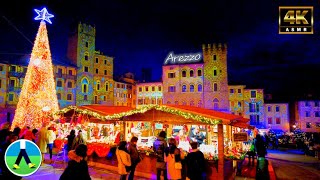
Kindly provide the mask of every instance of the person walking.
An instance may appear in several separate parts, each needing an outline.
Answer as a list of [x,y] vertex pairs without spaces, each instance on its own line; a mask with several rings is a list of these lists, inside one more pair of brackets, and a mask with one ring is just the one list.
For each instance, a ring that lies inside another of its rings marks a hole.
[[36,144],[37,144],[42,154],[42,164],[44,161],[44,154],[47,153],[47,146],[48,142],[47,133],[47,129],[45,124],[44,123],[42,127],[39,131],[39,134],[38,139]]
[[198,143],[196,142],[192,142],[191,145],[192,150],[188,154],[186,158],[187,170],[187,177],[191,180],[205,180],[205,161],[204,154],[200,151],[198,149]]
[[129,173],[131,164],[131,160],[130,156],[126,147],[127,146],[127,142],[125,141],[121,141],[119,144],[118,148],[116,150],[116,155],[118,163],[118,172],[120,175],[120,180],[126,180],[127,174]]
[[67,151],[70,152],[68,151],[72,150],[72,145],[75,138],[75,131],[73,128],[70,132],[70,133],[67,137]]
[[165,141],[166,135],[165,131],[161,131],[158,136],[153,145],[153,149],[157,156],[156,166],[157,172],[157,180],[160,180],[161,174],[163,171],[164,180],[167,180],[167,171],[166,164],[164,160],[164,154],[165,150],[168,146],[167,142]]
[[[49,150],[50,158],[50,165],[53,161],[52,162],[52,157],[53,151],[52,153],[53,148],[53,144],[55,139],[56,139],[56,135],[52,129],[53,128],[49,127],[47,132],[47,136],[48,142],[47,146]],[[58,148],[60,148],[59,146]]]
[[182,178],[181,172],[182,168],[181,159],[181,154],[179,149],[177,148],[176,141],[174,138],[170,138],[169,141],[169,146],[165,151],[165,155],[164,159],[166,163],[167,167],[167,179],[173,180],[177,180]]
[[128,145],[128,153],[130,154],[131,160],[131,167],[130,171],[131,170],[129,175],[128,180],[133,180],[134,176],[135,169],[137,165],[141,160],[141,158],[137,148],[137,144],[138,138],[134,136],[133,138],[132,136],[130,143]]
[[69,161],[67,167],[61,175],[59,180],[72,180],[70,179],[79,180],[91,180],[91,178],[89,172],[88,166],[86,158],[87,154],[87,146],[83,144],[79,144],[75,150],[73,150],[69,151],[68,156]]
[[256,151],[259,157],[261,157],[265,158],[265,156],[267,153],[267,152],[266,148],[265,143],[260,134],[257,134],[256,137],[255,145]]

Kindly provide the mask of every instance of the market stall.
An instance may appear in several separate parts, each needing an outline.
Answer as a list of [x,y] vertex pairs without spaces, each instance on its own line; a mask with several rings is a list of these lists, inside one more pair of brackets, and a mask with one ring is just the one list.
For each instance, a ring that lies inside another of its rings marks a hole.
[[[165,130],[168,138],[173,137],[179,139],[179,148],[183,149],[187,154],[189,147],[189,140],[196,141],[200,144],[200,150],[204,153],[208,163],[207,173],[209,178],[228,179],[232,177],[233,173],[233,159],[242,158],[245,145],[238,142],[234,142],[232,134],[247,128],[251,128],[246,123],[249,121],[240,116],[215,111],[196,107],[171,105],[159,106],[146,106],[139,109],[133,109],[125,107],[112,107],[95,105],[76,107],[73,106],[63,109],[58,113],[65,118],[69,119],[70,125],[73,124],[75,117],[88,117],[82,122],[87,125],[91,123],[95,127],[97,131],[101,132],[102,126],[109,127],[108,132],[113,138],[105,138],[106,133],[99,133],[94,136],[92,135],[88,136],[89,159],[96,165],[111,167],[118,166],[115,157],[108,157],[110,149],[116,144],[115,140],[118,134],[119,140],[128,140],[133,136],[139,137],[138,146],[140,151],[144,157],[143,161],[136,167],[136,173],[144,176],[150,178],[154,177],[156,173],[155,164],[156,159],[153,155],[152,148],[153,142],[160,131]],[[115,127],[119,129],[115,134]],[[225,158],[226,154],[231,156]],[[108,158],[100,158],[107,156]],[[92,132],[93,130],[86,131]]]

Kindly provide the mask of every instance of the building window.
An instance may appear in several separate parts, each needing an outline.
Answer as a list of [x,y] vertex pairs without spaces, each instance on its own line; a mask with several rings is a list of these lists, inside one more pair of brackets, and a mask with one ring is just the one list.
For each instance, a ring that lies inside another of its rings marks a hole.
[[139,92],[142,92],[142,87],[139,87]]
[[182,88],[182,92],[186,92],[187,90],[185,89],[187,89],[186,85],[183,85]]
[[281,124],[281,120],[280,117],[277,117],[276,120],[276,124]]
[[177,101],[175,101],[175,105],[179,105],[179,102]]
[[192,70],[190,70],[190,77],[193,77],[194,75],[194,71]]
[[193,100],[191,101],[190,102],[190,106],[194,106],[195,105]]
[[89,69],[86,65],[84,68],[84,72],[88,72],[88,68]]
[[268,108],[268,112],[271,112],[271,106],[268,106],[267,110]]
[[202,70],[200,68],[197,72],[198,76],[202,76]]
[[216,97],[213,101],[213,109],[218,110],[219,108],[219,101]]
[[162,90],[161,86],[158,86],[158,91],[162,91]]
[[242,93],[241,89],[238,89],[238,93],[241,94]]
[[202,101],[200,99],[198,102],[198,107],[202,107]]
[[319,107],[319,102],[317,101],[313,102],[315,103],[315,107]]
[[62,75],[62,69],[60,68],[58,68],[58,74],[61,75]]
[[73,75],[72,70],[69,70],[69,75]]
[[116,87],[119,88],[120,88],[120,84],[117,83]]
[[168,78],[175,78],[175,73],[168,73]]
[[98,69],[95,70],[96,72],[97,75],[99,72],[99,70]]
[[145,89],[146,92],[148,92],[148,86],[146,86]]
[[217,60],[216,57],[216,55],[213,55],[213,60]]
[[61,100],[61,93],[57,93],[57,99],[60,100]]
[[182,77],[186,77],[186,71],[184,69],[182,72]]
[[310,106],[310,104],[307,100],[305,103],[305,106]]
[[268,124],[272,124],[272,117],[268,117]]
[[318,111],[315,112],[315,117],[320,117],[320,112]]
[[87,101],[87,95],[84,95],[84,100]]
[[95,60],[96,63],[99,63],[99,58],[96,57]]
[[308,111],[306,111],[306,117],[310,117],[310,112]]
[[143,103],[143,99],[138,99],[138,105],[142,105]]
[[72,100],[72,94],[67,94],[67,100],[70,100],[68,101]]
[[89,56],[87,55],[85,55],[85,59],[86,61],[89,60]]
[[233,94],[234,93],[234,89],[230,89],[230,93]]
[[3,71],[3,66],[0,66],[0,71]]
[[241,102],[238,102],[238,107],[241,107],[242,106]]
[[306,128],[311,128],[311,122],[306,122]]
[[108,91],[109,85],[108,87],[108,83],[106,83],[105,86],[105,91]]
[[88,87],[88,81],[85,77],[82,81],[82,93],[87,93]]
[[213,88],[216,93],[218,90],[218,84],[216,83],[215,82]]
[[87,42],[85,42],[85,47],[88,47],[89,45],[89,43]]
[[218,70],[214,69],[213,74],[213,76],[217,76],[217,71]]
[[190,85],[190,92],[194,92],[194,85]]
[[280,112],[280,107],[278,106],[276,106],[275,110],[276,108],[276,112]]
[[102,96],[102,100],[105,101],[106,101],[106,96]]
[[259,124],[259,120],[257,115],[250,115],[250,124],[253,125],[258,125]]
[[100,90],[100,82],[97,82],[97,90]]
[[249,103],[249,112],[257,112],[256,109],[256,103]]
[[9,98],[8,96],[9,101],[14,101],[14,94],[9,94]]
[[104,70],[104,75],[107,75],[107,70]]
[[104,64],[106,65],[107,64],[107,60],[104,60]]
[[154,92],[155,91],[155,87],[153,85],[152,87],[152,91]]
[[11,79],[10,82],[9,86],[10,84],[10,87],[15,87],[16,81],[13,79]]
[[198,84],[198,92],[202,92],[202,84]]
[[59,80],[57,82],[57,87],[62,87],[62,82],[63,81]]
[[67,84],[68,88],[72,88],[72,82],[70,81],[69,80]]
[[16,66],[11,66],[11,72],[16,72]]
[[256,98],[256,91],[251,91],[251,98]]
[[169,86],[168,88],[168,92],[176,92],[176,87],[174,86]]

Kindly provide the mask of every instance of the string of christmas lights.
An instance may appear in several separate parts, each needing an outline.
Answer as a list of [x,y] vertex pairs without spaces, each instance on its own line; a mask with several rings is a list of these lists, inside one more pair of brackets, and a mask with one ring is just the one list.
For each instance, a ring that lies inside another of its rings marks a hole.
[[221,120],[209,118],[203,116],[190,113],[186,112],[180,110],[165,106],[151,105],[145,105],[138,109],[136,109],[129,111],[111,115],[104,116],[92,111],[84,109],[81,109],[75,106],[70,106],[61,110],[56,112],[56,115],[62,115],[70,111],[70,110],[74,110],[77,113],[86,115],[99,119],[103,121],[110,120],[120,119],[123,117],[132,115],[140,113],[144,113],[149,110],[154,109],[165,112],[184,117],[184,118],[193,120],[211,125],[215,125],[220,124],[223,122]]

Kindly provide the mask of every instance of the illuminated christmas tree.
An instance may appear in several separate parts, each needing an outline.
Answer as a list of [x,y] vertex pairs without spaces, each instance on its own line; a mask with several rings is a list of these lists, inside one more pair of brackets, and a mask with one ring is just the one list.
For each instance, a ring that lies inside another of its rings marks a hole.
[[27,125],[33,128],[40,128],[42,125],[42,123],[46,123],[50,121],[49,115],[53,115],[58,109],[58,102],[56,92],[53,72],[53,68],[49,43],[45,21],[51,23],[50,18],[54,15],[49,14],[46,8],[43,8],[41,11],[35,10],[39,15],[34,19],[41,21],[35,41],[30,60],[24,81],[17,106],[11,129],[17,126],[21,128]]

